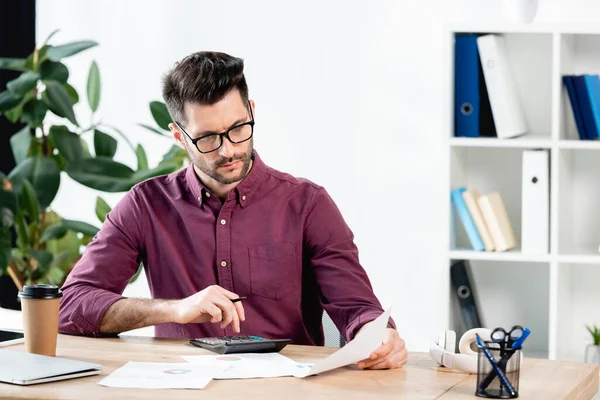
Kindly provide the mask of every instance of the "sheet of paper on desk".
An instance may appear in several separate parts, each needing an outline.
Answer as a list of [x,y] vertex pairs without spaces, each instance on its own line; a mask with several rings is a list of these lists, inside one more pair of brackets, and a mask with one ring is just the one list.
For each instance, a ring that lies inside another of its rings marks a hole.
[[299,378],[303,378],[308,376],[317,374],[337,368],[356,363],[361,360],[368,358],[372,352],[381,346],[389,318],[391,309],[388,309],[366,327],[351,341],[337,351],[326,358],[315,363],[311,368],[297,369],[293,375]]
[[213,376],[221,374],[226,367],[221,368],[215,367],[208,368],[201,365],[195,365],[187,363],[162,363],[136,362],[130,361],[99,382],[100,385],[111,387],[132,388],[169,389],[202,389],[212,380]]
[[213,379],[238,379],[267,378],[287,376],[292,376],[295,369],[303,367],[302,365],[298,368],[298,363],[278,353],[238,353],[227,355],[202,355],[180,356],[185,360],[192,364],[201,366],[207,368],[226,368],[219,376],[215,375]]

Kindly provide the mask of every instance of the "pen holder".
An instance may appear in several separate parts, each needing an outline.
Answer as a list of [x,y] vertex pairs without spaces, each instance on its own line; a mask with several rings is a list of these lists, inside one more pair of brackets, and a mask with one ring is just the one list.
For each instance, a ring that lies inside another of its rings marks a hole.
[[[521,349],[508,348],[502,349],[495,343],[485,343],[485,347],[478,349],[478,356],[476,396],[486,398],[505,399],[518,398],[521,357]],[[495,365],[492,364],[490,357],[494,360]],[[500,376],[497,371],[501,372]]]

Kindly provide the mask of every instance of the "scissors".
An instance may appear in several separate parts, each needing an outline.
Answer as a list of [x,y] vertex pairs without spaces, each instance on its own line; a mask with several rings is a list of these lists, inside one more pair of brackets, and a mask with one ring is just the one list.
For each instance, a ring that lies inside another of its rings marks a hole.
[[514,325],[508,333],[501,327],[496,328],[492,331],[491,336],[491,340],[495,343],[499,344],[502,356],[507,348],[512,349],[514,343],[522,339],[525,333],[525,329],[519,325]]

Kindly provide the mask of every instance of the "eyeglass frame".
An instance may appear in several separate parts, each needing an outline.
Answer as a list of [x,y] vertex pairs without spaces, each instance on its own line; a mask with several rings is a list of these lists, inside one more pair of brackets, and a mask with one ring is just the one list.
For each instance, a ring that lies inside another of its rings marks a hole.
[[[194,139],[189,135],[181,125],[181,124],[174,120],[174,122],[179,128],[190,140],[195,147],[200,153],[205,154],[213,152],[217,150],[222,147],[223,143],[223,137],[225,137],[233,144],[237,144],[242,143],[249,140],[253,137],[253,133],[255,122],[250,102],[248,102],[248,106],[251,116],[251,120],[246,122],[241,123],[233,126],[227,130],[221,133],[211,133],[207,135],[204,135]],[[212,150],[208,151],[202,151],[197,147],[197,142],[202,139],[209,136],[219,136],[220,140],[219,146]],[[245,125],[249,125],[251,128],[251,134],[248,138],[241,141],[236,142],[231,139],[229,135],[230,131],[231,131]]]

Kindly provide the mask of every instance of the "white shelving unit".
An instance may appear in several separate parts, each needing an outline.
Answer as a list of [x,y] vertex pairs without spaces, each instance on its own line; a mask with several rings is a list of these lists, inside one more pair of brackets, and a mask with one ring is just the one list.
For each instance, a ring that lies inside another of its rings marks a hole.
[[[447,326],[460,332],[464,330],[458,304],[452,292],[448,268],[452,260],[469,260],[480,312],[484,325],[490,328],[519,324],[529,327],[533,332],[524,349],[529,356],[583,362],[585,346],[592,341],[585,324],[600,324],[600,167],[600,141],[581,141],[578,136],[566,90],[562,82],[562,76],[568,74],[600,73],[600,27],[587,25],[546,25],[460,24],[447,27],[445,40],[447,54],[444,133],[448,170],[445,189],[450,200],[450,189],[463,185],[483,193],[500,191],[518,242],[521,236],[521,156],[524,149],[548,149],[550,156],[550,253],[542,255],[527,255],[516,249],[501,253],[472,251],[464,233],[454,240],[451,233],[455,225],[460,233],[462,226],[449,199],[448,204],[448,255],[443,274],[448,292],[444,306],[448,309]],[[529,134],[512,139],[454,137],[454,37],[456,33],[500,33],[507,39],[508,57],[530,130]]]

